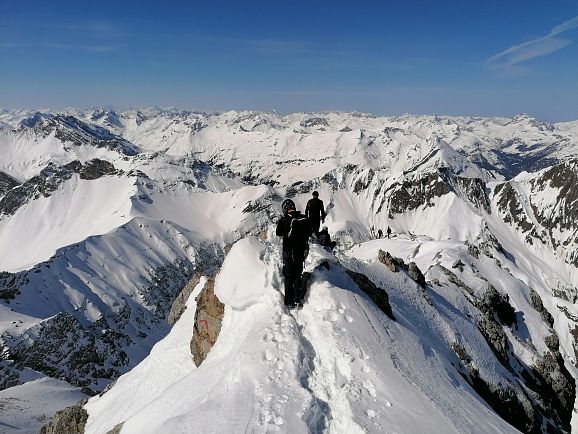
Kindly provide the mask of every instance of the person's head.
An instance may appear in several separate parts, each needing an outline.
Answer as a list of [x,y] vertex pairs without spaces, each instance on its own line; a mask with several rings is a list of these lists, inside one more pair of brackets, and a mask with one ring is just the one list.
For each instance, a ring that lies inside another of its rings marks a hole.
[[317,198],[319,195],[318,191],[313,191],[312,193],[313,197]]
[[296,210],[296,207],[294,203],[291,199],[286,199],[282,204],[282,209],[284,214],[286,215],[290,213],[291,212]]

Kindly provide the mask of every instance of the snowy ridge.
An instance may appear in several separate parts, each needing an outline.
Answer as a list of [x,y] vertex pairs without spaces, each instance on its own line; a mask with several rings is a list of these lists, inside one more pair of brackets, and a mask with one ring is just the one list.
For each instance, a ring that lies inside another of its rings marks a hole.
[[[122,432],[193,432],[202,423],[202,432],[382,432],[516,432],[569,432],[576,424],[575,385],[578,345],[577,268],[578,202],[575,192],[578,123],[546,124],[521,114],[513,119],[423,116],[379,117],[357,113],[299,113],[287,115],[255,112],[202,113],[175,109],[95,109],[0,111],[0,251],[11,253],[0,257],[0,406],[17,396],[29,396],[32,380],[48,377],[39,388],[62,397],[61,407],[72,403],[49,377],[66,379],[75,397],[97,393],[119,378],[106,394],[89,402],[87,432],[105,432],[122,423]],[[270,233],[284,197],[291,197],[302,210],[313,189],[319,191],[327,210],[327,226],[340,245],[336,258],[313,246],[307,267],[312,274],[308,305],[292,316],[281,305],[278,241]],[[198,369],[193,365],[189,345],[198,289],[189,297],[187,310],[171,330],[166,321],[173,300],[193,275],[216,276],[216,293],[226,305],[222,331],[213,350]],[[388,294],[396,321],[390,320],[363,294],[346,270],[359,272]],[[426,287],[419,287],[403,270],[393,274],[376,260],[380,249],[417,266],[425,273]],[[50,418],[57,406],[40,415],[32,408],[11,415],[9,432],[33,432],[40,426],[25,417]],[[391,240],[375,240],[375,232],[390,226],[397,236]],[[222,265],[225,252],[236,242]]]
[[[186,347],[191,336],[189,323],[193,320],[194,298],[202,285],[191,295],[185,315],[177,323],[167,338],[157,345],[149,357],[136,370],[125,376],[102,398],[91,400],[86,407],[90,415],[86,433],[105,432],[123,421],[123,432],[267,432],[273,428],[287,432],[317,432],[327,429],[337,432],[366,432],[384,428],[400,432],[411,430],[437,432],[516,432],[474,398],[465,393],[459,401],[454,398],[452,382],[457,381],[466,389],[468,384],[448,375],[442,359],[425,357],[421,354],[402,354],[410,348],[419,348],[419,337],[390,321],[347,282],[348,276],[338,269],[316,272],[307,306],[293,317],[280,307],[278,259],[269,257],[279,253],[255,240],[245,239],[233,247],[216,281],[216,292],[227,306],[221,338],[201,367],[194,369],[184,353],[179,356],[180,364],[174,367],[178,374],[170,368],[175,359],[174,348]],[[241,279],[236,264],[243,260],[247,275],[251,274],[256,280]],[[326,254],[316,251],[310,259],[311,267]],[[417,378],[428,382],[429,398],[422,395],[425,385],[415,383]],[[414,360],[415,364],[399,368],[400,360]],[[437,369],[443,376],[422,374]],[[126,395],[139,396],[138,400],[126,401]],[[159,399],[170,406],[158,407]],[[171,372],[172,378],[166,379],[166,371]],[[428,414],[427,420],[415,416]],[[447,405],[443,412],[437,405]]]

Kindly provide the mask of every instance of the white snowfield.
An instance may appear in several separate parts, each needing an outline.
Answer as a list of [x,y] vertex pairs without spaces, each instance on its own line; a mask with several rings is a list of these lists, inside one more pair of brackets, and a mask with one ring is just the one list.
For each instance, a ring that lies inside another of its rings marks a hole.
[[[323,258],[334,259],[318,247],[312,248],[306,269],[314,270],[313,281],[307,302],[302,310],[290,313],[282,305],[278,243],[263,243],[254,238],[245,238],[233,246],[216,280],[215,293],[226,305],[223,325],[217,343],[199,369],[193,363],[189,351],[195,307],[195,298],[203,283],[189,297],[187,309],[166,338],[159,342],[144,361],[129,373],[120,378],[110,391],[101,397],[91,399],[85,407],[90,414],[85,433],[104,433],[123,421],[122,433],[256,433],[276,432],[299,433],[321,432],[342,433],[384,432],[399,433],[497,433],[518,432],[501,419],[480,400],[464,380],[449,369],[445,358],[437,353],[442,349],[431,332],[419,329],[410,318],[400,317],[399,323],[390,320],[363,295],[339,265],[327,269],[315,268]],[[382,283],[401,292],[416,291],[415,286],[382,272]]]
[[[578,378],[578,282],[576,225],[548,228],[548,217],[568,223],[572,192],[540,179],[550,167],[578,156],[578,121],[548,125],[523,114],[512,119],[433,116],[376,117],[358,113],[275,113],[241,112],[208,113],[152,108],[148,109],[70,109],[63,112],[0,111],[0,390],[6,378],[12,386],[0,391],[0,433],[35,433],[59,410],[86,396],[79,385],[98,393],[120,375],[113,387],[84,406],[89,415],[86,433],[104,434],[122,422],[121,433],[516,433],[465,380],[474,371],[491,387],[518,385],[517,394],[535,397],[521,376],[549,354],[548,338],[556,334],[563,363],[573,379]],[[280,245],[273,228],[283,199],[290,196],[302,211],[313,190],[318,190],[327,210],[326,226],[339,245],[335,256],[312,244],[305,270],[313,273],[309,296],[302,310],[289,312],[283,306]],[[225,306],[224,322],[216,344],[200,367],[193,365],[190,346],[198,294],[208,274],[217,272],[215,292]],[[483,315],[476,306],[490,286],[508,299],[515,312],[516,326],[497,325],[506,337],[511,367],[500,362],[478,327]],[[86,166],[96,159],[110,163],[116,171],[88,179],[75,172],[63,177],[49,175],[43,184],[33,184],[43,169],[79,162]],[[467,195],[467,181],[426,199],[425,194],[445,173],[483,182],[488,202],[481,205]],[[357,286],[345,269],[359,272],[387,292],[396,320],[389,319]],[[379,249],[419,266],[429,284],[423,290],[404,272],[393,273],[377,260]],[[187,309],[172,329],[165,320],[173,299],[194,273],[205,275],[187,302]],[[51,322],[65,314],[76,321],[44,349],[41,345]],[[51,359],[54,354],[68,355],[90,340],[96,342],[79,363]],[[11,179],[31,185],[31,194],[14,197]],[[553,319],[551,327],[536,308],[533,292]],[[392,239],[375,239],[377,230],[391,226]],[[572,432],[578,432],[577,403],[570,416]],[[512,190],[508,197],[496,190],[507,180]],[[225,245],[234,244],[221,266]],[[265,242],[253,236],[268,231]],[[537,217],[536,210],[544,210],[547,219]],[[463,361],[454,349],[468,353]]]

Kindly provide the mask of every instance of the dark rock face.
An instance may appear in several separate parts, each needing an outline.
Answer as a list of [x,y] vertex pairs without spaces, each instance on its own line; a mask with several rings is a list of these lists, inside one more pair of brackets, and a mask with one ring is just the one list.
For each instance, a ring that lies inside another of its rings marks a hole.
[[113,380],[117,378],[125,371],[129,361],[128,357],[122,348],[128,346],[131,339],[121,333],[112,330],[110,325],[104,318],[85,328],[73,315],[62,312],[30,328],[19,338],[8,344],[9,355],[14,361],[15,367],[20,368],[28,367],[55,378],[63,378],[70,383],[82,387],[84,392],[88,394],[94,394],[98,387],[94,385],[103,380]]
[[387,267],[390,271],[395,272],[397,272],[397,268],[394,259],[390,253],[382,250],[380,249],[378,253],[378,260]]
[[390,198],[389,217],[392,219],[394,214],[399,214],[426,206],[430,207],[434,206],[434,199],[445,195],[451,192],[462,198],[473,205],[477,210],[483,210],[489,214],[491,213],[491,205],[487,194],[485,182],[481,179],[460,177],[453,174],[446,168],[441,168],[436,172],[425,175],[418,179],[406,180],[401,184],[395,184],[391,187],[392,191]]
[[452,269],[457,269],[461,272],[463,272],[465,264],[459,259],[457,259],[452,265]]
[[427,287],[426,286],[426,282],[425,277],[415,262],[411,262],[408,267],[408,275],[419,285],[423,288]]
[[41,172],[24,183],[10,190],[0,201],[0,217],[3,215],[12,215],[23,205],[29,201],[37,199],[41,197],[49,197],[64,182],[70,179],[75,173],[80,175],[81,179],[93,180],[106,175],[116,174],[117,172],[111,163],[99,159],[95,159],[88,162],[84,166],[77,160],[62,166],[58,166],[53,163],[49,163]]
[[317,126],[322,127],[328,127],[329,125],[328,121],[324,118],[320,117],[311,117],[313,118],[308,118],[303,120],[300,124],[300,126],[305,128]]
[[503,214],[503,219],[505,223],[510,223],[522,232],[527,232],[533,229],[533,225],[530,221],[521,204],[516,191],[509,182],[508,183],[502,184],[496,187],[494,193],[500,198],[498,202],[498,208]]
[[0,360],[0,391],[20,384],[20,371],[14,368],[12,362],[5,360]]
[[108,130],[104,128],[86,123],[70,115],[60,115],[42,114],[38,113],[34,116],[24,120],[20,124],[20,130],[31,130],[42,137],[47,137],[54,131],[55,137],[64,143],[71,144],[75,146],[87,145],[112,150],[128,156],[132,156],[138,153],[137,148],[125,139],[112,133]]
[[554,324],[554,320],[552,316],[548,311],[543,305],[542,300],[538,294],[532,289],[530,291],[530,296],[533,306],[540,314],[544,322],[551,328],[552,328]]
[[390,197],[389,218],[393,218],[393,214],[401,214],[418,208],[422,206],[434,206],[434,198],[442,196],[449,193],[450,189],[446,182],[442,179],[438,173],[433,173],[425,176],[417,180],[410,181],[406,180],[401,184],[396,184]]
[[390,319],[395,320],[395,318],[392,311],[387,292],[383,289],[379,288],[365,275],[350,270],[346,270],[347,273],[357,285],[376,305],[379,309],[387,315]]
[[56,413],[51,422],[41,428],[39,434],[83,434],[85,429],[86,423],[88,419],[88,413],[84,410],[83,405],[87,402],[84,400],[76,405],[64,409]]
[[[528,181],[528,198],[521,196],[509,182],[499,185],[495,190],[495,194],[498,200],[497,204],[503,220],[525,235],[526,242],[530,244],[537,242],[550,246],[554,249],[564,248],[563,256],[566,262],[578,267],[578,250],[571,247],[578,244],[578,186],[578,160],[569,160],[548,169],[539,176]],[[526,202],[529,206],[523,206],[522,201]],[[550,191],[545,199],[545,191]]]
[[3,271],[0,274],[0,300],[3,300],[9,303],[13,299],[17,297],[20,292],[20,288],[25,285],[29,282],[29,280],[26,273],[11,273]]
[[374,170],[370,169],[369,169],[367,173],[359,178],[358,178],[353,187],[353,192],[357,194],[364,190],[368,188],[375,175],[375,174]]
[[500,294],[492,285],[488,285],[486,292],[484,293],[483,304],[484,311],[487,306],[491,312],[495,314],[500,321],[504,324],[511,326],[516,323],[516,317],[514,308],[509,304],[509,296],[506,294]]
[[192,264],[187,260],[183,259],[178,259],[174,263],[159,267],[151,271],[151,274],[147,282],[148,284],[142,291],[142,296],[146,305],[152,307],[156,315],[163,318],[167,318],[172,305],[179,292],[187,283],[193,274],[194,268]]
[[87,162],[81,169],[79,173],[81,179],[89,180],[93,180],[98,179],[106,175],[113,175],[118,173],[113,164],[107,161],[99,159],[94,159]]
[[553,415],[555,420],[559,421],[561,427],[566,431],[570,431],[570,425],[576,393],[576,389],[575,382],[572,376],[565,367],[563,359],[558,351],[552,351],[547,353],[537,361],[532,371],[536,380],[532,385],[532,389],[538,392],[545,405],[549,409],[548,414]]
[[196,366],[200,366],[205,359],[215,343],[219,335],[224,314],[224,305],[214,293],[214,278],[209,278],[204,288],[197,297],[197,306],[193,331],[193,335],[190,346],[194,362]]
[[199,282],[201,276],[198,274],[194,274],[185,286],[177,296],[173,303],[169,312],[167,320],[170,325],[174,325],[178,320],[186,309],[186,303],[190,295],[193,291]]
[[10,176],[5,173],[0,171],[0,197],[4,195],[9,191],[20,184],[20,182],[19,182]]

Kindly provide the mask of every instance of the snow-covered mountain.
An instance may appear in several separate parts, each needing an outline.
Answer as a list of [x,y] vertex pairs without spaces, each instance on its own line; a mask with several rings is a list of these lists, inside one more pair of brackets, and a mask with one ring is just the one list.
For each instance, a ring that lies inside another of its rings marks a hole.
[[[57,416],[45,432],[404,432],[578,432],[575,380],[578,376],[578,251],[578,122],[547,124],[521,114],[513,119],[427,116],[378,117],[359,113],[299,113],[288,115],[254,112],[203,113],[171,109],[92,109],[0,111],[0,408],[0,431],[35,432],[57,411],[88,395],[93,397]],[[282,199],[290,196],[302,210],[313,189],[319,191],[328,211],[327,226],[339,245],[333,254],[313,244],[306,263],[309,299],[302,311],[289,312],[282,307],[279,246],[273,230]],[[393,239],[375,239],[376,231],[392,227]],[[51,404],[39,411],[36,393]],[[221,312],[202,314],[208,306]]]

